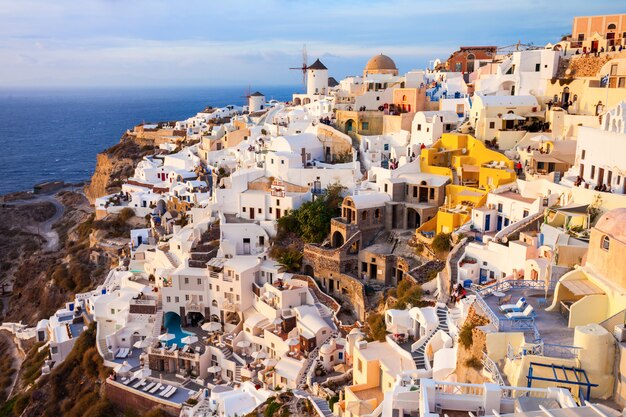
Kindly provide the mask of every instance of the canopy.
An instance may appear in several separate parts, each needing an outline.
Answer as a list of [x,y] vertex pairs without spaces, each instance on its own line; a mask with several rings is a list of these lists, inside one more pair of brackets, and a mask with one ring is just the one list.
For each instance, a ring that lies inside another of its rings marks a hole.
[[267,355],[265,352],[261,351],[256,351],[251,354],[251,356],[255,359],[262,359],[266,357]]
[[149,339],[147,338],[144,339],[138,341],[133,344],[134,349],[135,348],[142,349],[149,346],[151,343]]
[[219,331],[222,329],[222,325],[218,322],[210,322],[202,324],[201,328],[205,331],[210,332],[214,332]]
[[181,339],[181,342],[185,344],[190,344],[194,343],[198,341],[198,337],[194,335],[190,335]]
[[502,119],[506,121],[515,120],[525,120],[525,117],[519,116],[512,113],[507,113],[502,116]]
[[176,336],[173,334],[167,333],[159,335],[159,339],[160,341],[164,341],[166,342],[171,340],[175,338]]
[[132,366],[126,361],[125,361],[121,364],[117,365],[114,369],[114,371],[118,374],[126,374],[130,372],[132,368]]
[[568,289],[572,294],[576,296],[599,295],[606,294],[598,286],[589,281],[585,279],[580,279],[582,280],[562,281],[561,283],[564,287]]
[[217,373],[221,372],[222,368],[219,366],[215,365],[210,367],[207,369],[207,372],[212,373]]
[[242,348],[246,348],[250,346],[252,344],[248,341],[246,340],[242,340],[238,342],[237,343],[237,347]]

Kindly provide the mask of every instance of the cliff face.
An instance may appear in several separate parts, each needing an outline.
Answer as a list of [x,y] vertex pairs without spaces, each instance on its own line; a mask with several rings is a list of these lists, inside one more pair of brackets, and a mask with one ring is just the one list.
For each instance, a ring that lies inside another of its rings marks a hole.
[[90,182],[85,188],[85,194],[91,204],[94,204],[96,198],[117,192],[121,189],[121,185],[123,180],[131,176],[137,163],[146,155],[153,153],[154,147],[141,140],[141,146],[134,136],[125,134],[121,139],[119,143],[97,155],[97,162],[95,170]]

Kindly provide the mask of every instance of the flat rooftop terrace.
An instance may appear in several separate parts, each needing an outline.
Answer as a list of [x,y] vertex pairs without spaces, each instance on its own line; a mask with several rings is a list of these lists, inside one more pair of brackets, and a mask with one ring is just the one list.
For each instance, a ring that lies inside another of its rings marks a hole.
[[[552,296],[552,290],[546,295],[545,290],[536,288],[510,288],[503,291],[506,296],[511,295],[511,300],[506,304],[515,304],[522,297],[526,297],[526,302],[532,306],[535,314],[534,321],[536,327],[544,343],[569,346],[573,346],[574,333],[574,329],[569,327],[566,319],[558,312],[549,312],[544,310],[550,305]],[[500,299],[490,293],[482,297],[488,306],[500,321],[505,321],[509,320],[500,309]],[[504,331],[521,331],[514,328],[507,330]],[[533,339],[527,339],[527,343],[533,341]]]

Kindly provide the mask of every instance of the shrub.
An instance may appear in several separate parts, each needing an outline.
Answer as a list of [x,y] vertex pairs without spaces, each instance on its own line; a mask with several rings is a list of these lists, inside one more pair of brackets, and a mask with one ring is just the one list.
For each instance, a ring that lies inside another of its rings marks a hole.
[[331,397],[328,402],[329,402],[329,407],[332,412],[334,404],[339,401],[339,397],[340,396],[336,395],[332,397]]
[[120,221],[124,222],[125,223],[130,219],[135,216],[135,212],[132,208],[126,207],[120,211],[119,216]]
[[466,366],[472,368],[476,370],[480,370],[483,368],[483,364],[482,363],[479,359],[475,357],[471,357],[466,360],[465,363]]
[[383,315],[376,313],[372,313],[367,318],[367,325],[368,338],[373,341],[384,341],[387,333]]
[[473,341],[473,330],[475,327],[475,325],[469,323],[465,323],[459,332],[459,342],[463,347],[467,349],[472,345]]
[[443,233],[438,233],[434,238],[432,244],[432,248],[435,253],[440,254],[450,251],[452,247],[451,238],[451,234]]

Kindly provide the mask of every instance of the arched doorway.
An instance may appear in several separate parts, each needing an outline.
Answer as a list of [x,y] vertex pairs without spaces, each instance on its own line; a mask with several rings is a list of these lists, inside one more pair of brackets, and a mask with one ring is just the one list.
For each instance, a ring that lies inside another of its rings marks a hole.
[[418,212],[414,209],[412,208],[408,208],[407,211],[407,228],[412,229],[417,229],[420,225],[420,216]]
[[352,132],[354,129],[355,123],[353,119],[348,119],[345,124],[345,125],[346,132]]
[[344,245],[344,238],[341,232],[339,231],[335,231],[332,238],[332,244],[333,248],[338,248]]
[[295,106],[301,105],[301,99],[299,98],[295,98],[294,101],[294,105],[297,105]]
[[313,278],[314,278],[314,270],[312,266],[308,264],[304,266],[304,274],[309,276]]
[[166,202],[163,200],[159,200],[156,205],[156,207],[153,213],[159,216],[161,216],[165,213],[167,209]]

